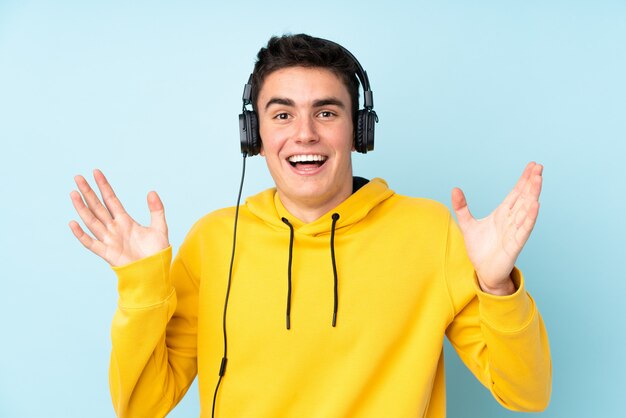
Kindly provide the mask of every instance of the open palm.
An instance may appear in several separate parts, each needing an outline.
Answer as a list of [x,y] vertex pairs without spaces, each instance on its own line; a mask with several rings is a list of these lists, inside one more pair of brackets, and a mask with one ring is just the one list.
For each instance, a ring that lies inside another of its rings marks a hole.
[[70,195],[74,207],[88,230],[92,233],[93,237],[86,233],[76,221],[71,221],[69,225],[76,238],[87,248],[113,266],[121,266],[151,255],[169,246],[167,226],[165,219],[163,203],[155,192],[150,192],[147,197],[151,218],[150,226],[146,227],[139,224],[127,213],[103,174],[98,170],[94,170],[94,177],[102,198],[102,203],[85,178],[79,175],[74,178],[79,191],[72,191]]
[[526,167],[515,187],[498,207],[489,215],[485,218],[478,220],[474,218],[469,210],[465,196],[459,188],[455,188],[452,192],[452,205],[457,217],[460,229],[464,237],[467,252],[477,274],[482,289],[494,293],[510,293],[510,291],[502,292],[502,290],[511,287],[510,275],[517,258],[528,239],[534,227],[539,211],[539,196],[541,191],[543,167],[531,161]]

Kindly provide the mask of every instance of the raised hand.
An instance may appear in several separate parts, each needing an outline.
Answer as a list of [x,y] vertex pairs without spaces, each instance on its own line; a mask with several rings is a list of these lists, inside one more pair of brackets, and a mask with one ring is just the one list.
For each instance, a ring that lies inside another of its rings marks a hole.
[[457,217],[460,229],[464,237],[467,252],[477,274],[482,290],[489,293],[501,295],[510,294],[515,291],[510,275],[517,258],[528,239],[535,224],[538,215],[539,205],[538,199],[541,191],[543,167],[531,161],[526,167],[515,187],[498,207],[486,218],[478,220],[474,218],[470,212],[463,192],[458,187],[452,190],[452,205]]
[[128,215],[105,177],[100,170],[94,170],[94,177],[102,198],[102,203],[83,176],[77,175],[75,181],[79,191],[74,190],[70,194],[73,205],[85,225],[94,237],[86,233],[76,221],[72,220],[69,224],[71,230],[78,240],[88,249],[105,260],[112,266],[119,266],[133,262],[169,247],[167,225],[165,219],[163,203],[155,192],[150,192],[147,197],[151,218],[150,227],[145,227],[140,225]]

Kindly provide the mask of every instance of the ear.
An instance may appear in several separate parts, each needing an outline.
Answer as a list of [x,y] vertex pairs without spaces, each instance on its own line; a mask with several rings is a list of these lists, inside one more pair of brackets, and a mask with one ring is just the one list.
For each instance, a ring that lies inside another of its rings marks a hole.
[[264,146],[263,148],[263,144],[261,141],[261,146],[259,152],[259,154],[263,157],[265,157]]

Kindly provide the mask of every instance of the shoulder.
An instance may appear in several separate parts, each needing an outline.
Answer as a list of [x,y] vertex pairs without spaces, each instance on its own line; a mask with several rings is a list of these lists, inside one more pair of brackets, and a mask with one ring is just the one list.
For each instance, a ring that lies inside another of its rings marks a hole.
[[391,209],[399,215],[411,217],[419,216],[430,219],[440,219],[446,221],[450,219],[451,213],[448,207],[441,203],[432,199],[417,197],[412,197],[398,194],[394,194],[387,202]]
[[185,242],[190,243],[198,240],[202,240],[207,237],[213,236],[216,234],[222,234],[227,230],[232,231],[235,214],[235,207],[228,207],[213,211],[203,216],[193,224],[186,236]]
[[394,194],[371,211],[369,215],[364,221],[364,225],[386,231],[391,231],[395,234],[412,240],[416,237],[428,237],[426,241],[433,247],[445,239],[451,218],[450,210],[445,205],[432,199],[411,197],[403,195]]
[[[221,238],[226,231],[232,235],[237,209],[236,205],[215,210],[201,217],[192,227],[187,235],[187,239],[195,237],[216,237]],[[262,208],[273,207],[273,198],[275,189],[268,189],[253,196],[246,198],[246,203],[239,205],[238,223],[247,223],[258,218],[253,215],[253,209],[258,206]]]
[[236,207],[232,206],[215,210],[203,216],[195,223],[193,228],[202,228],[216,223],[220,223],[225,221],[229,221],[232,223],[236,211]]

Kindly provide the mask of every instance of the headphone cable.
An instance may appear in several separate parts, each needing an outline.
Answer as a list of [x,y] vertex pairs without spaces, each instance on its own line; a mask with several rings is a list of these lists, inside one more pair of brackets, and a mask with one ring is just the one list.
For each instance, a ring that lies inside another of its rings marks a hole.
[[241,198],[245,175],[246,161],[247,153],[243,153],[242,172],[240,185],[237,200],[233,232],[233,241],[227,288],[224,305],[223,316],[223,322],[222,326],[223,330],[224,350],[219,371],[219,378],[214,392],[211,417],[215,418],[215,413],[216,399],[219,388],[226,370],[227,360],[227,337],[226,322],[227,310],[231,286],[234,261],[236,244],[237,227],[238,221],[239,209]]

